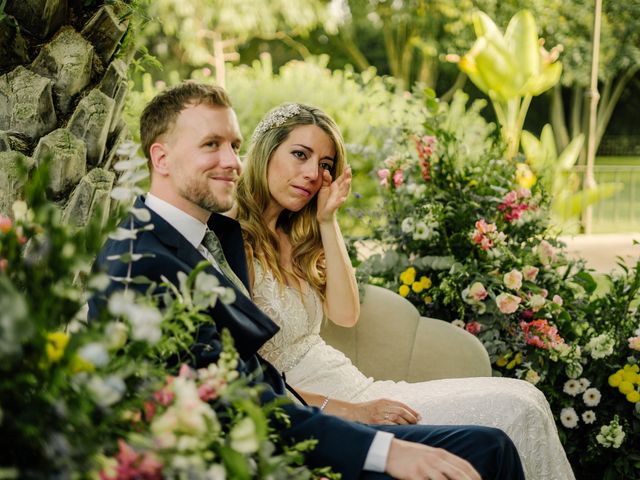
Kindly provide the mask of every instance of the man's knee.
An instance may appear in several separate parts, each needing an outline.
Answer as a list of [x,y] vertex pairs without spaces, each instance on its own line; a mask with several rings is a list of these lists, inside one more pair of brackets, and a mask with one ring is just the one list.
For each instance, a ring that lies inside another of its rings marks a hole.
[[520,458],[516,448],[510,437],[504,432],[498,428],[477,426],[471,427],[469,433],[474,436],[474,444],[479,446],[482,451],[481,459],[483,456],[485,460],[484,466],[487,478],[501,479],[524,479]]

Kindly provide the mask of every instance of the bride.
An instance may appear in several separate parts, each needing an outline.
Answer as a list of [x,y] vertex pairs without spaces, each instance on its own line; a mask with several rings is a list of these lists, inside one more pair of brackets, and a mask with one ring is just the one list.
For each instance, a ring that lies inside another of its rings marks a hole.
[[349,327],[356,323],[359,315],[359,302],[357,285],[336,218],[336,211],[344,203],[350,191],[351,171],[347,166],[344,142],[334,121],[320,109],[300,104],[284,104],[267,113],[254,132],[238,187],[237,217],[242,226],[253,283],[254,302],[282,328],[261,350],[262,356],[282,371],[308,404],[319,407],[328,413],[367,423],[475,424],[501,428],[511,437],[518,449],[528,479],[575,479],[559,439],[551,411],[545,397],[536,387],[523,380],[490,377],[439,380],[417,383],[374,380],[365,376],[342,353],[325,343],[319,333],[324,316],[338,325]]

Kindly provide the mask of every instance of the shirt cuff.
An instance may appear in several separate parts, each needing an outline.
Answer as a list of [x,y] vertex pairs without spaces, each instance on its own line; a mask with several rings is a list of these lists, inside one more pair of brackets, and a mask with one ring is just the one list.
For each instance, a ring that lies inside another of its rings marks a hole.
[[390,444],[394,437],[392,433],[388,432],[378,431],[375,436],[371,444],[364,463],[363,470],[375,472],[385,472],[386,464],[390,447]]

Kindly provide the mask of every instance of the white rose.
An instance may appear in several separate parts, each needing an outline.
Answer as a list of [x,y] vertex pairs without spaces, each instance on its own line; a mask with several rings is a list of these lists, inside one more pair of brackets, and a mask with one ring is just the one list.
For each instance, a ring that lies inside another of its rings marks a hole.
[[255,424],[251,418],[245,417],[233,427],[229,435],[231,440],[230,445],[237,452],[245,454],[251,454],[257,451],[259,447]]

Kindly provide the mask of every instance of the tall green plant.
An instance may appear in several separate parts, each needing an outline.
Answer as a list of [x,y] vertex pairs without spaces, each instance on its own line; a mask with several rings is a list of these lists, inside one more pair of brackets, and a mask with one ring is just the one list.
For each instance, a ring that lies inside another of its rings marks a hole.
[[563,222],[579,216],[584,208],[614,195],[624,187],[622,183],[607,183],[596,185],[587,189],[580,189],[581,181],[573,168],[578,160],[584,143],[584,135],[580,134],[575,138],[558,154],[555,143],[553,130],[550,124],[546,124],[543,128],[539,139],[529,132],[523,130],[521,140],[523,150],[528,162],[543,183],[545,190],[552,194],[552,210]]
[[475,85],[491,99],[501,129],[501,133],[506,145],[506,155],[509,159],[514,157],[518,152],[521,134],[525,118],[532,99],[550,88],[559,81],[563,66],[557,61],[557,52],[550,53],[541,47],[534,16],[529,11],[523,10],[513,15],[504,35],[489,16],[479,11],[473,15],[473,22],[477,40],[469,51],[462,58],[459,63],[460,69],[466,73]]

